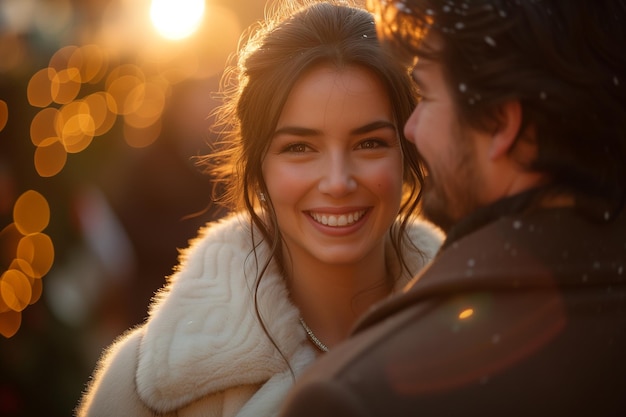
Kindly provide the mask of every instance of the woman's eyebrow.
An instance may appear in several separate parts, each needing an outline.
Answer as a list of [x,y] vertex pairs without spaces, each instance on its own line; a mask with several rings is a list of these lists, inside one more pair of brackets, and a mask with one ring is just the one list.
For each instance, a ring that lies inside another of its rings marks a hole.
[[321,135],[320,131],[315,129],[296,126],[284,126],[274,132],[272,136],[275,137],[281,135],[287,135],[307,137]]
[[380,129],[390,129],[394,131],[398,130],[392,122],[385,120],[379,120],[354,129],[349,132],[354,135],[367,133],[373,131]]
[[[316,129],[297,126],[284,126],[274,132],[273,137],[281,135],[288,135],[306,137],[318,136],[323,134],[322,132]],[[397,130],[396,126],[392,122],[385,120],[378,120],[351,130],[350,135],[357,135],[366,133],[385,128],[395,131]]]

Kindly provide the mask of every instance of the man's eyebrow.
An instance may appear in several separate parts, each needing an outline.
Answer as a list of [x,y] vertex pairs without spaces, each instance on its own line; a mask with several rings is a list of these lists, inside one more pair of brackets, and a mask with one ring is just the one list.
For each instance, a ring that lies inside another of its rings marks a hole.
[[[281,135],[288,135],[306,137],[318,136],[323,134],[322,132],[316,129],[297,126],[284,126],[274,132],[273,137]],[[378,120],[351,130],[350,135],[357,135],[371,132],[380,129],[390,129],[395,132],[397,130],[396,126],[392,122],[385,120]]]

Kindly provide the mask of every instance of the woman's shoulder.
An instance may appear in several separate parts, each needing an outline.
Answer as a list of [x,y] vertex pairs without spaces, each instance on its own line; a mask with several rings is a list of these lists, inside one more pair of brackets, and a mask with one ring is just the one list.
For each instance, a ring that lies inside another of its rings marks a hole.
[[143,325],[131,329],[116,339],[104,352],[98,363],[94,375],[80,401],[75,414],[80,417],[90,415],[121,415],[130,409],[134,410],[137,416],[151,415],[140,399],[135,388],[135,371],[137,367],[137,351],[140,345],[143,333]]
[[263,250],[263,244],[260,249],[253,244],[249,217],[239,213],[235,213],[223,218],[206,224],[198,232],[197,237],[189,241],[188,247],[179,251],[179,261],[168,278],[165,287],[155,295],[152,309],[159,305],[162,298],[166,295],[173,293],[177,295],[176,300],[180,299],[186,302],[188,298],[203,291],[224,292],[229,293],[234,287],[245,286],[249,276],[255,276],[250,259],[251,252],[255,251],[259,252]]
[[[283,363],[274,353],[274,347],[266,337],[257,320],[251,288],[257,275],[256,266],[251,251],[264,249],[252,245],[250,218],[240,214],[235,214],[205,225],[183,253],[183,260],[169,279],[167,285],[156,294],[150,307],[150,312],[139,351],[138,369],[136,381],[144,401],[156,409],[172,409],[196,401],[201,397],[234,387],[258,384],[268,379],[276,369],[282,369]],[[270,274],[264,278],[264,284],[273,283],[269,291],[259,291],[260,303],[271,306],[273,315],[281,318],[297,312],[288,299],[281,277]],[[239,367],[245,368],[247,372],[238,372]],[[189,389],[191,383],[195,388]]]
[[256,247],[257,253],[262,253],[265,249],[260,233],[252,233],[252,225],[250,217],[246,214],[238,212],[230,214],[222,218],[207,223],[199,229],[195,237],[189,240],[186,248],[179,249],[178,263],[173,272],[186,268],[193,268],[194,264],[200,264],[221,261],[244,262],[252,250]]
[[238,212],[229,214],[224,217],[211,221],[199,228],[195,237],[189,240],[189,247],[181,252],[187,251],[196,246],[203,246],[214,244],[243,245],[249,242],[251,229],[251,221],[249,216],[243,213]]

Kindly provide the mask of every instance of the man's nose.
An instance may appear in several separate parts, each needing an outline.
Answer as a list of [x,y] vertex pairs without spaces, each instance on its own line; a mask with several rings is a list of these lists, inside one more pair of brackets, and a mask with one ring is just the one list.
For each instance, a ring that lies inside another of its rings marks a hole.
[[403,131],[406,138],[411,142],[415,144],[415,131],[417,115],[417,109],[418,108],[414,109],[409,118],[405,124]]

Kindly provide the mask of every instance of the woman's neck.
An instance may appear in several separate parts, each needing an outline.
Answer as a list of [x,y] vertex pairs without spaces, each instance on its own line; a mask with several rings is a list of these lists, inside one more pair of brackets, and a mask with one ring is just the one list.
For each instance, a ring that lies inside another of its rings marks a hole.
[[384,248],[380,248],[381,253],[375,256],[370,256],[356,264],[347,265],[325,264],[317,262],[309,262],[300,259],[290,264],[288,271],[288,284],[293,302],[297,305],[303,318],[308,326],[322,342],[331,347],[346,338],[355,322],[367,309],[390,294],[393,284],[389,278],[385,261]]

